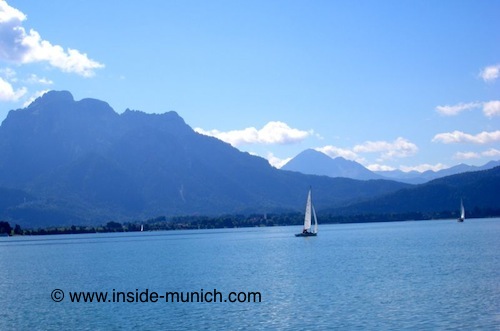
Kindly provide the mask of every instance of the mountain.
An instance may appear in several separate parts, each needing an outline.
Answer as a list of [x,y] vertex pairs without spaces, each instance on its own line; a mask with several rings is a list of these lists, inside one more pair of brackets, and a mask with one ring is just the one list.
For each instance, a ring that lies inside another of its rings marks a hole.
[[388,179],[410,184],[420,184],[425,183],[434,179],[456,174],[490,169],[500,165],[500,161],[491,161],[482,166],[472,166],[464,164],[460,164],[449,168],[436,171],[429,170],[421,173],[416,171],[404,172],[400,170],[386,171],[371,171],[360,164],[354,161],[347,160],[341,157],[332,158],[321,152],[311,149],[307,149],[300,153],[284,165],[281,169],[286,170],[299,172],[305,174],[319,175],[333,177],[343,177],[361,180],[378,179]]
[[212,215],[232,213],[266,213],[278,211],[302,211],[308,188],[313,187],[317,209],[340,206],[356,201],[396,191],[410,185],[386,180],[358,181],[345,178],[332,178],[308,175],[272,168],[265,159],[242,152],[215,138],[202,135],[192,130],[177,113],[149,114],[138,111],[127,110],[121,114],[116,113],[106,102],[90,98],[77,101],[66,91],[50,91],[25,108],[11,111],[0,127],[0,192],[12,192],[16,198],[0,205],[0,217],[24,227],[79,224],[100,224],[110,221],[131,221],[160,216],[189,215]]
[[416,171],[404,172],[399,170],[389,171],[375,171],[375,173],[383,177],[383,178],[395,180],[411,184],[421,184],[429,181],[435,179],[447,176],[461,173],[477,171],[491,169],[495,167],[500,166],[500,160],[498,161],[491,161],[487,163],[482,166],[472,166],[464,164],[460,164],[449,168],[436,171],[429,170],[421,173]]
[[378,197],[370,198],[363,202],[355,203],[349,206],[328,210],[329,213],[346,215],[347,214],[371,214],[375,213],[390,214],[407,213],[432,214],[449,211],[458,213],[460,200],[463,200],[468,216],[479,216],[481,212],[490,211],[500,212],[500,166],[491,169],[473,172],[468,172],[439,178],[426,183],[410,187]]
[[306,174],[329,176],[330,177],[343,177],[361,180],[378,179],[382,179],[383,177],[372,172],[364,167],[360,164],[354,161],[347,160],[341,157],[332,158],[321,152],[311,149],[307,149],[296,156],[284,165],[281,169],[284,170],[294,171]]

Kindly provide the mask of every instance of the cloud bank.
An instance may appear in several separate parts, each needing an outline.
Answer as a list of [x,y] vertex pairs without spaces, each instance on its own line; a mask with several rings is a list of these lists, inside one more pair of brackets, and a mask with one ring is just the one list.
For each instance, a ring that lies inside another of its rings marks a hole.
[[455,153],[454,158],[462,160],[473,159],[484,157],[496,157],[500,156],[500,150],[493,148],[490,149],[479,153],[477,152],[459,152]]
[[457,130],[449,133],[442,133],[435,135],[432,141],[435,142],[441,142],[446,144],[455,143],[462,143],[485,144],[500,141],[500,130],[489,132],[484,131],[475,135],[469,134]]
[[104,65],[91,59],[84,53],[79,52],[78,50],[69,48],[65,50],[60,45],[54,45],[48,41],[43,39],[38,32],[33,29],[26,31],[22,24],[27,19],[26,15],[17,9],[12,7],[5,1],[0,1],[0,59],[11,63],[20,64],[24,64],[36,62],[47,62],[52,66],[68,73],[75,73],[84,77],[90,77],[94,75],[96,69],[104,68]]
[[391,159],[395,157],[400,158],[411,156],[417,153],[418,147],[413,143],[402,137],[398,137],[397,139],[392,142],[382,141],[367,141],[362,144],[354,146],[353,151],[357,153],[381,153],[381,159]]
[[446,116],[454,116],[464,111],[470,110],[482,107],[483,114],[488,117],[500,116],[500,101],[495,100],[491,101],[485,102],[479,102],[461,103],[454,105],[450,105],[438,106],[434,109],[440,114]]
[[[399,137],[392,142],[388,141],[367,141],[361,144],[357,144],[352,148],[341,148],[331,145],[315,148],[315,150],[319,151],[333,158],[337,157],[341,157],[361,163],[366,163],[366,159],[359,154],[366,153],[378,153],[380,161],[398,158],[403,158],[411,156],[418,152],[418,146],[402,137]],[[376,164],[378,165],[372,165],[372,169],[383,169],[384,166]]]
[[453,116],[458,114],[463,111],[472,109],[477,108],[481,106],[481,103],[477,102],[472,102],[470,103],[460,103],[456,105],[450,105],[438,106],[436,107],[436,111],[441,114],[447,116]]
[[300,142],[312,134],[312,131],[304,131],[289,127],[286,123],[278,121],[270,121],[265,126],[260,129],[253,127],[246,128],[241,130],[235,130],[224,132],[216,130],[210,130],[208,131],[201,128],[195,128],[194,130],[199,133],[202,134],[215,137],[236,147],[245,144],[290,144]]

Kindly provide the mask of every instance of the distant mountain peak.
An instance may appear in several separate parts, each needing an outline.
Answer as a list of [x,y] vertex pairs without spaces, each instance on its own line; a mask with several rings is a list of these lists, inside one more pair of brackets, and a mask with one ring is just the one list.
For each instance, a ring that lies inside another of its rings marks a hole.
[[85,98],[75,102],[73,95],[67,91],[49,91],[38,98],[25,108],[10,111],[4,122],[5,126],[16,125],[22,123],[26,124],[28,120],[32,123],[38,123],[46,127],[60,122],[62,126],[67,126],[67,120],[77,122],[85,119],[91,121],[100,121],[119,116],[108,103],[97,99],[89,98]]
[[317,159],[321,159],[325,160],[332,159],[331,157],[321,152],[314,149],[306,149],[298,154],[295,158],[312,157]]
[[312,149],[306,149],[300,153],[281,168],[283,170],[287,170],[300,172],[306,174],[320,175],[332,177],[342,177],[362,180],[379,179],[382,177],[367,169],[357,162],[340,157],[333,158],[319,151]]
[[52,90],[35,99],[28,107],[29,108],[40,106],[44,106],[56,103],[70,103],[74,102],[74,98],[72,94],[68,91],[58,91]]

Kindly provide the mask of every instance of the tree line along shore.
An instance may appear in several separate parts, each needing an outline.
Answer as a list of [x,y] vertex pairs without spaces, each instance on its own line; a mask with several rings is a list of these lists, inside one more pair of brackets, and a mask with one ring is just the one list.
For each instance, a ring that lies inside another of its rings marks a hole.
[[[1,236],[24,235],[71,234],[90,233],[129,232],[178,230],[195,229],[209,229],[251,227],[286,226],[303,224],[304,215],[298,212],[294,213],[238,215],[208,216],[185,216],[167,217],[163,216],[149,219],[144,221],[121,222],[111,221],[101,225],[81,225],[53,226],[42,228],[23,228],[17,224],[12,225],[6,221],[0,221],[0,232]],[[413,220],[453,219],[459,216],[457,211],[444,211],[428,213],[415,212],[401,213],[385,213],[381,214],[369,213],[353,215],[318,214],[320,224],[357,223],[402,221]],[[484,209],[476,208],[467,214],[467,218],[484,218],[500,216],[500,209]]]

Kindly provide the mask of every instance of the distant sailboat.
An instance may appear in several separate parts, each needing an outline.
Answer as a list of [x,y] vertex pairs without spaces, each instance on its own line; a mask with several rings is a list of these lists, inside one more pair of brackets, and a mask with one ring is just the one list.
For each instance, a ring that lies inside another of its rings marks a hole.
[[144,226],[141,224],[140,232],[143,232],[144,230]]
[[[306,206],[304,222],[304,227],[302,233],[297,234],[294,236],[299,237],[301,237],[316,236],[318,231],[318,226],[317,219],[314,207],[312,203],[312,195],[311,190],[310,188],[308,195]],[[311,222],[313,217],[314,219],[314,227],[312,231],[311,230]]]
[[459,222],[464,222],[465,218],[465,211],[463,203],[463,201],[461,198],[460,213],[460,217],[456,220]]

